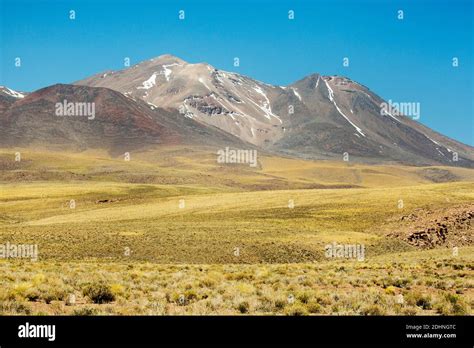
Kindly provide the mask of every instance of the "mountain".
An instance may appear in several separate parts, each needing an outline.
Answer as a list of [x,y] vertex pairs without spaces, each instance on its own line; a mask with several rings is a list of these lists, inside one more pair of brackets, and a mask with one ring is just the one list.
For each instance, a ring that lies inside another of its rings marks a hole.
[[[290,118],[287,135],[276,143],[275,147],[283,151],[311,155],[315,148],[330,154],[347,152],[351,155],[373,161],[390,160],[415,164],[441,164],[468,166],[472,166],[474,158],[473,148],[439,134],[406,116],[397,116],[391,113],[384,113],[381,108],[385,101],[366,87],[345,77],[335,76],[323,76],[315,74],[294,83],[287,88],[297,95],[297,101],[291,100],[296,105],[295,117]],[[453,152],[457,153],[458,161],[453,161]]]
[[381,111],[384,100],[364,86],[346,77],[313,74],[288,86],[277,86],[264,83],[236,73],[219,70],[206,63],[191,64],[171,55],[163,55],[122,70],[101,73],[74,83],[78,85],[110,88],[133,98],[143,100],[152,108],[159,108],[180,113],[181,117],[194,120],[201,124],[216,127],[249,143],[269,151],[307,158],[341,158],[346,151],[352,159],[368,162],[401,162],[420,165],[444,164],[470,167],[474,166],[474,148],[444,136],[405,116]]
[[[342,159],[346,152],[351,160],[372,163],[391,162],[421,165],[446,165],[474,167],[474,148],[439,134],[406,116],[381,111],[384,100],[364,86],[346,77],[312,74],[288,86],[270,85],[239,74],[220,70],[205,63],[191,64],[170,55],[164,55],[123,70],[103,72],[71,85],[60,84],[44,88],[29,94],[14,91],[6,87],[0,87],[0,146],[43,146],[81,150],[89,148],[105,148],[115,153],[153,145],[191,144],[205,146],[256,148],[277,154],[312,159]],[[57,115],[57,106],[68,103],[94,106],[95,117]]]
[[14,147],[42,146],[59,149],[84,150],[88,148],[105,148],[116,154],[152,145],[197,144],[217,145],[230,144],[242,145],[240,140],[216,128],[210,127],[182,117],[176,112],[151,107],[141,100],[135,100],[111,89],[72,85],[58,84],[34,92],[20,99],[14,100],[5,111],[0,114],[0,145]]

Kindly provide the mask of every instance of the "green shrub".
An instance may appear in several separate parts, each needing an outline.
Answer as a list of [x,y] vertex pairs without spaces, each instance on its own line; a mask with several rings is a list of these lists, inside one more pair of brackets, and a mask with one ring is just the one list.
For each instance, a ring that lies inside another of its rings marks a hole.
[[103,282],[97,282],[95,283],[87,284],[83,289],[83,295],[89,297],[94,303],[99,304],[107,303],[111,302],[115,300],[115,296],[110,286]]
[[30,290],[29,288],[25,294],[25,298],[29,301],[36,301],[40,299],[41,295],[39,291],[37,289],[31,288]]
[[408,304],[417,306],[423,308],[421,309],[427,310],[432,309],[432,301],[431,296],[417,292],[412,292],[407,294],[406,299]]
[[244,302],[239,303],[237,307],[240,313],[245,314],[243,313],[248,313],[250,306],[248,302],[244,301]]
[[53,301],[59,301],[64,300],[67,296],[67,291],[63,288],[57,287],[53,288],[49,288],[41,287],[40,289],[41,297],[47,304],[51,303]]
[[426,310],[432,309],[431,298],[430,296],[421,296],[423,297],[418,298],[416,302],[416,305]]
[[443,307],[441,304],[441,306],[437,308],[438,313],[444,314],[446,315],[450,314],[455,315],[469,315],[470,313],[468,305],[462,301],[462,298],[458,295],[450,293],[448,293],[444,296],[447,303],[447,305]]
[[382,280],[382,285],[385,289],[391,286],[399,288],[409,288],[411,283],[412,283],[412,280],[407,278],[397,278],[387,277]]
[[470,315],[469,308],[465,303],[455,303],[457,304],[453,304],[452,307],[451,313],[455,315]]
[[445,296],[446,301],[452,304],[455,304],[459,302],[460,298],[459,296],[451,293],[446,293]]
[[281,310],[285,307],[287,302],[285,300],[281,299],[277,299],[276,301],[275,299],[275,307],[277,310]]
[[309,302],[310,296],[307,292],[303,292],[297,295],[297,299],[302,303],[307,304]]

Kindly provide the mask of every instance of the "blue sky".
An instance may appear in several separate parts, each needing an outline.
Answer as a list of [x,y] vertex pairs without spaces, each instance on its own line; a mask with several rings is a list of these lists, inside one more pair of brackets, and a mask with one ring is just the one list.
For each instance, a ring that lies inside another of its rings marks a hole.
[[[175,55],[189,62],[207,62],[218,68],[238,72],[268,83],[286,85],[315,72],[327,75],[337,74],[347,76],[365,85],[384,98],[397,102],[419,102],[421,106],[421,117],[419,121],[444,134],[474,146],[473,63],[473,0],[411,0],[407,1],[373,0],[320,1],[316,0],[259,0],[207,1],[173,0],[167,1],[121,0],[117,1],[1,0],[0,73],[0,84],[19,90],[30,91],[56,83],[69,83],[108,69],[122,69],[124,57],[130,57],[132,64],[167,53]],[[295,10],[295,20],[288,20],[288,10]],[[240,57],[240,67],[233,67],[233,57]],[[342,67],[343,57],[349,57],[350,67]],[[71,9],[76,11],[76,20],[70,20],[68,14]],[[15,57],[21,57],[21,68],[14,67]],[[459,67],[453,68],[452,57],[459,57]],[[185,10],[185,20],[178,20],[179,10]],[[397,19],[397,13],[400,9],[404,11],[404,20]]]

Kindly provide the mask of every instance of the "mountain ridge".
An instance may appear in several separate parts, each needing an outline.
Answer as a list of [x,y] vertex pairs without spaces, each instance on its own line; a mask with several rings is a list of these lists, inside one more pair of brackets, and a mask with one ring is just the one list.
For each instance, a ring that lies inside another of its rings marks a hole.
[[[116,71],[106,76],[97,74],[75,83],[84,85],[107,87],[146,101],[151,105],[181,110],[184,116],[221,129],[245,141],[265,149],[295,156],[318,159],[340,157],[345,153],[368,161],[391,160],[423,165],[440,164],[474,166],[473,147],[448,138],[405,116],[398,116],[382,112],[382,105],[385,101],[365,86],[347,77],[335,75],[329,76],[313,73],[287,86],[275,86],[237,73],[220,70],[206,63],[190,64],[179,58],[167,54],[137,64],[129,68]],[[452,153],[458,153],[457,162]]]
[[[56,84],[38,90],[13,103],[7,110],[0,115],[0,145],[11,147],[46,145],[58,149],[84,150],[88,148],[108,148],[113,155],[149,146],[202,143],[209,137],[214,141],[208,141],[209,145],[220,145],[228,143],[241,145],[240,141],[219,130],[199,124],[191,120],[187,120],[161,109],[152,110],[146,103],[140,100],[134,100],[112,89],[63,84]],[[94,103],[95,114],[92,118],[85,115],[57,115],[57,105],[65,103]]]
[[[444,165],[474,167],[474,148],[447,137],[406,116],[383,112],[382,106],[385,101],[367,87],[347,77],[335,75],[329,76],[313,73],[287,86],[271,85],[237,73],[218,69],[206,63],[188,63],[177,57],[166,54],[139,63],[122,70],[110,70],[90,76],[71,85],[61,84],[51,86],[14,98],[15,92],[0,93],[0,119],[4,123],[13,118],[17,121],[3,127],[3,144],[25,143],[24,139],[48,141],[46,134],[34,134],[40,129],[47,130],[34,124],[41,118],[34,118],[32,111],[43,116],[51,129],[63,127],[63,136],[81,137],[84,125],[73,120],[74,126],[69,126],[63,121],[56,124],[49,104],[49,115],[45,115],[45,104],[37,103],[36,96],[44,90],[49,91],[48,103],[61,101],[59,91],[70,91],[63,95],[75,101],[83,93],[99,103],[99,107],[113,115],[122,115],[120,119],[107,118],[112,129],[121,129],[118,133],[126,137],[134,132],[142,135],[145,143],[162,144],[160,139],[167,133],[170,137],[162,139],[166,143],[191,140],[200,145],[215,144],[257,148],[270,153],[309,159],[343,159],[370,163],[393,162],[417,165]],[[137,113],[140,124],[136,124],[123,115],[132,110]],[[86,133],[100,138],[106,134],[94,133],[90,128]],[[125,119],[130,129],[123,130]],[[119,102],[115,106],[107,98]],[[23,129],[27,123],[33,129]],[[29,114],[29,122],[22,113]],[[95,88],[108,90],[98,92]],[[163,126],[160,133],[157,126]],[[22,138],[20,134],[29,135]]]

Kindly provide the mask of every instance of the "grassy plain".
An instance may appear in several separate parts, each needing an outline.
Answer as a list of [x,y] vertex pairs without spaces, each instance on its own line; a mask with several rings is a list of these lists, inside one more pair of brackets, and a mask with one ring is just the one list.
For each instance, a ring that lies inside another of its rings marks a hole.
[[[462,168],[389,165],[378,166],[338,162],[298,160],[261,155],[257,169],[242,165],[219,165],[212,150],[177,147],[131,154],[130,162],[95,151],[78,154],[16,149],[0,150],[0,243],[38,244],[40,261],[0,259],[0,313],[7,314],[323,314],[470,314],[474,303],[473,246],[463,246],[456,257],[449,248],[421,250],[398,239],[386,237],[394,222],[417,209],[441,209],[474,203],[474,171]],[[325,258],[324,246],[332,243],[365,245],[365,261]],[[15,163],[13,154],[21,152],[22,161]]]

